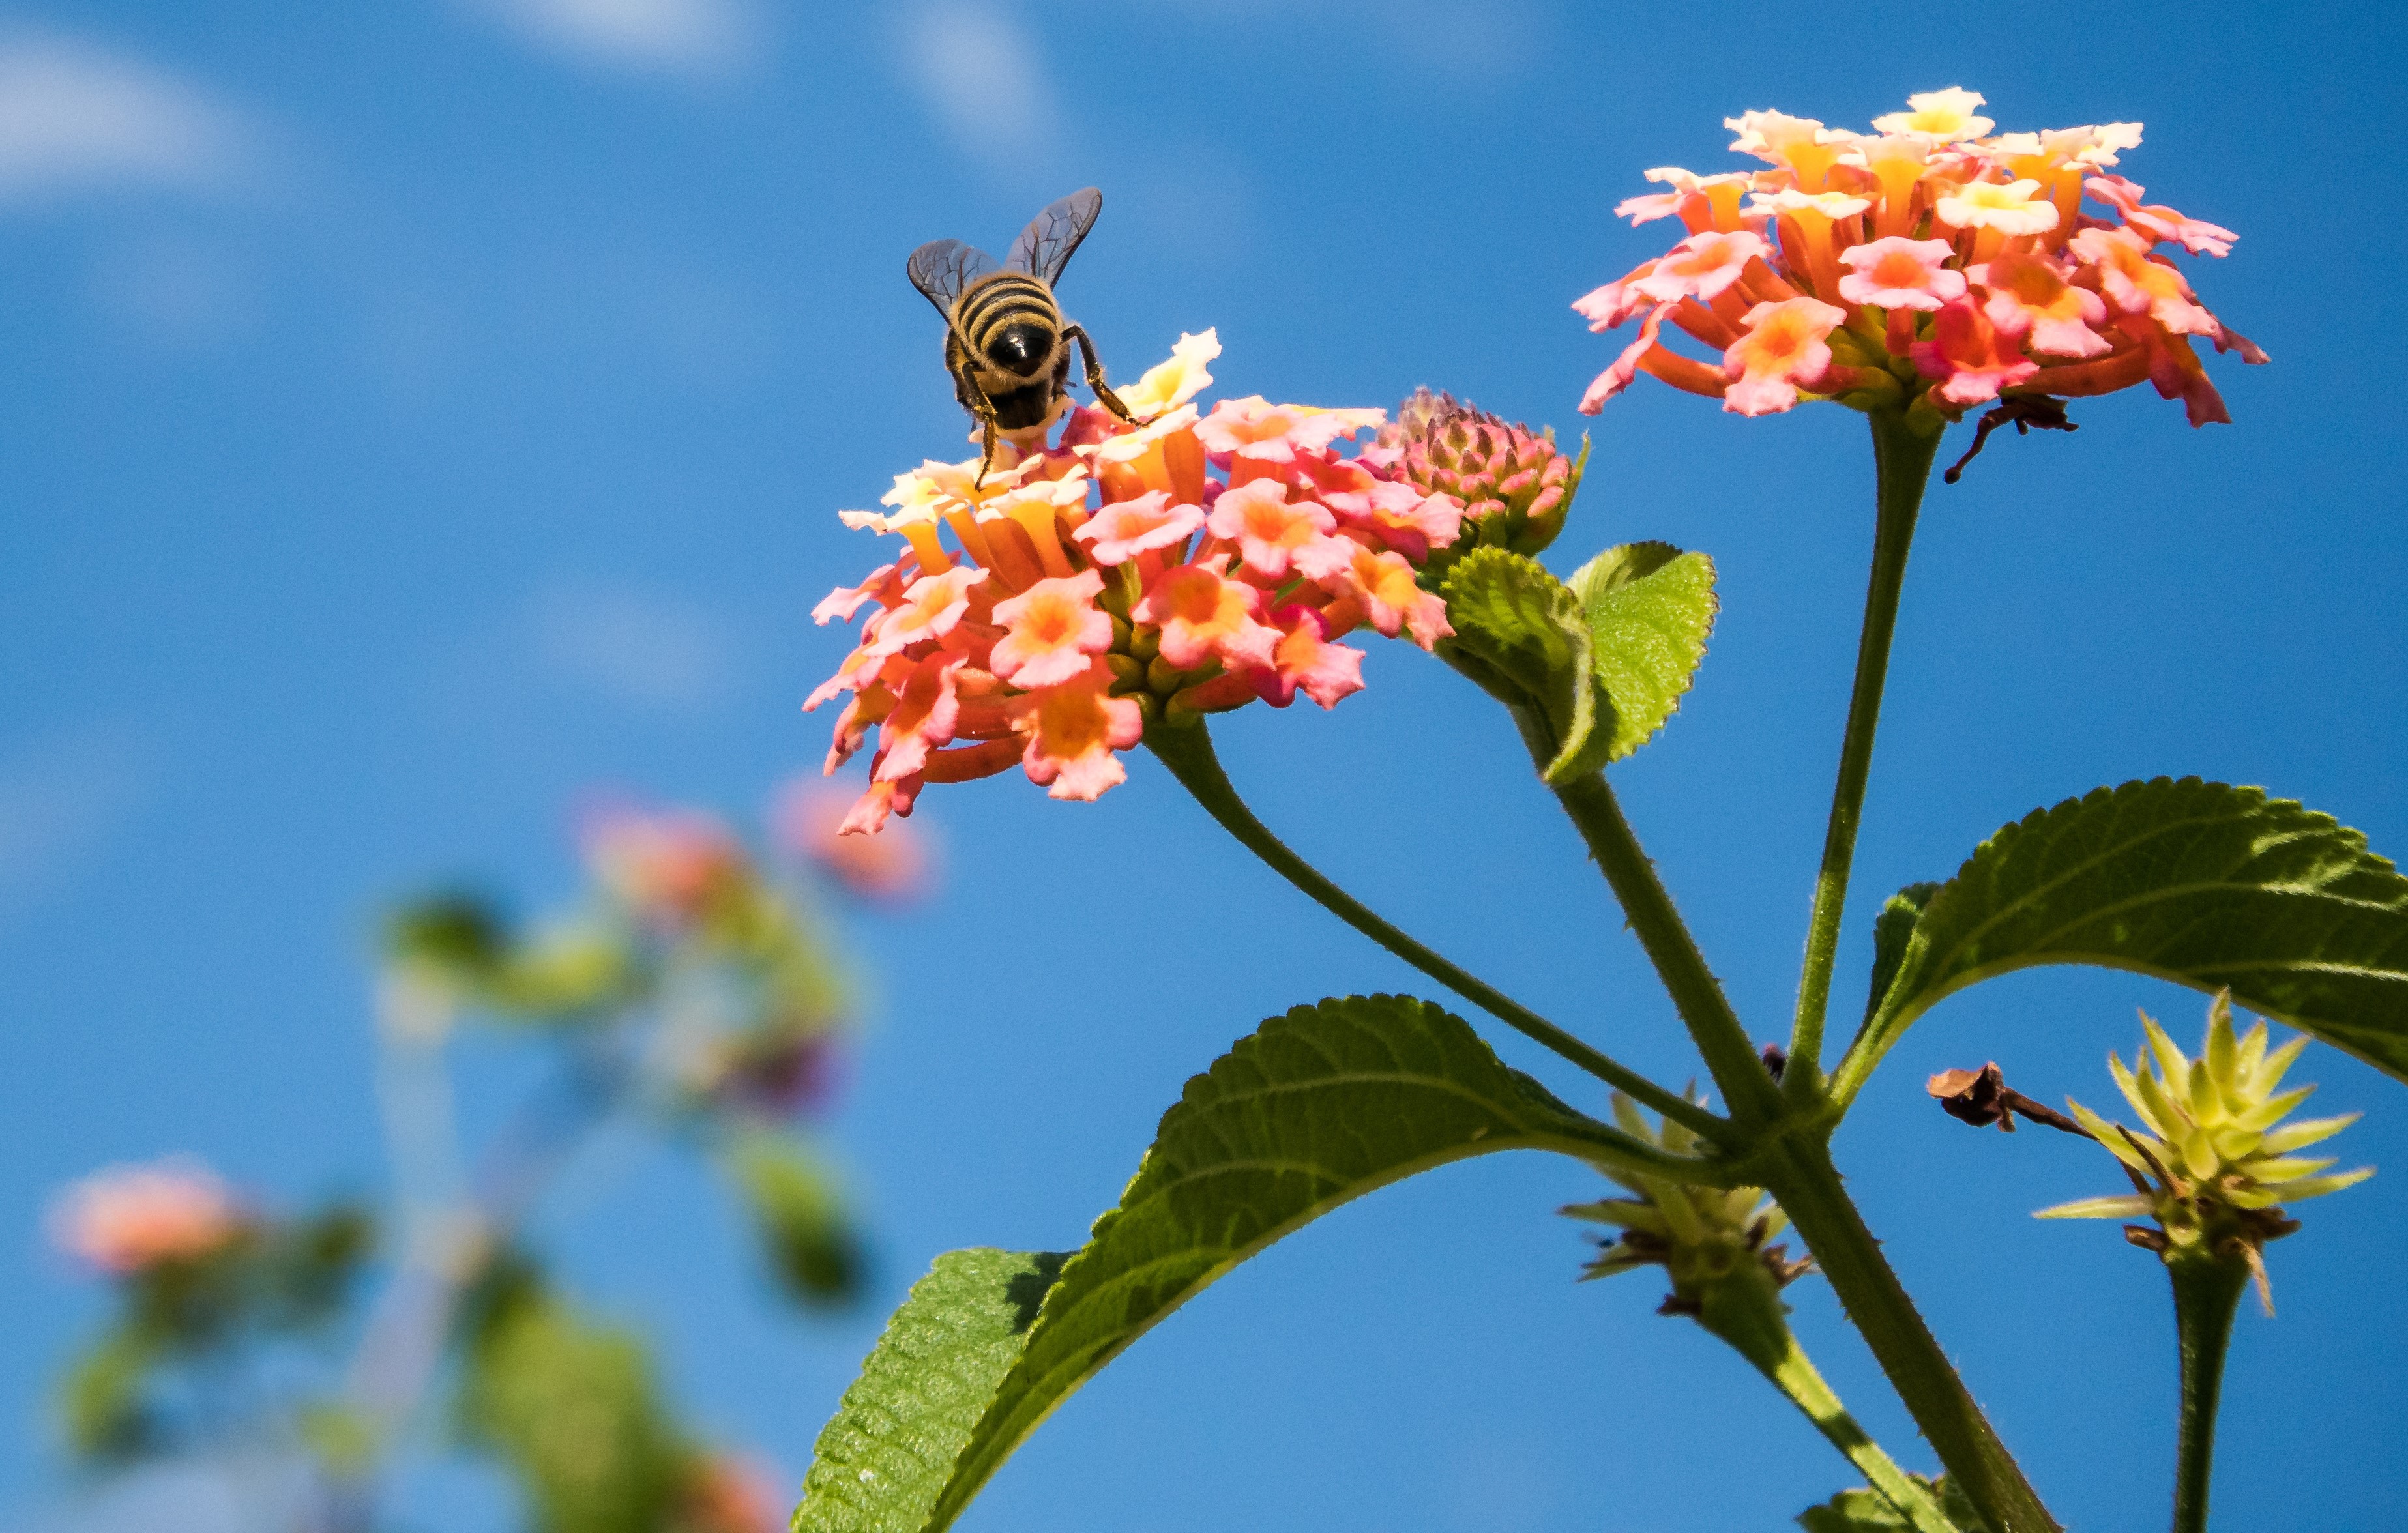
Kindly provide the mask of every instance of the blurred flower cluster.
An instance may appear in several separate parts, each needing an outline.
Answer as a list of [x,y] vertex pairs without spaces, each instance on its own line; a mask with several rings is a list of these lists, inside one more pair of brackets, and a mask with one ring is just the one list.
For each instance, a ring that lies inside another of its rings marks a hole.
[[[2238,236],[2158,204],[2112,168],[2142,140],[2138,122],[1996,134],[1980,94],[1956,88],[1910,96],[1910,109],[1877,119],[1867,134],[1763,110],[1728,120],[1733,150],[1763,163],[1760,169],[1703,176],[1672,166],[1645,173],[1666,191],[1626,200],[1616,210],[1637,224],[1677,217],[1689,233],[1669,251],[1575,301],[1598,333],[1640,319],[1639,336],[1590,386],[1580,408],[1593,414],[1642,372],[1750,416],[1787,410],[1805,398],[1828,398],[1865,410],[1922,401],[1952,421],[1966,408],[1996,401],[2098,395],[2149,381],[2165,399],[2182,398],[2193,425],[2230,419],[2193,345],[2199,339],[2258,364],[2267,356],[2204,308],[2166,249],[2223,257]],[[1700,361],[1666,344],[1667,323],[1719,353]]]
[[1387,421],[1385,411],[1271,404],[1258,395],[1196,406],[1220,345],[1213,332],[1182,337],[1170,359],[1119,394],[1140,424],[1090,407],[1070,411],[1059,437],[982,474],[980,463],[929,464],[896,478],[882,512],[845,511],[846,523],[900,537],[907,549],[859,584],[832,591],[813,613],[823,624],[869,609],[854,649],[804,706],[810,710],[848,693],[825,769],[832,774],[877,735],[868,790],[854,803],[844,828],[870,832],[910,809],[925,783],[970,781],[1018,766],[1056,798],[1091,800],[1126,777],[1116,753],[1138,745],[1148,724],[1306,696],[1326,709],[1362,687],[1363,651],[1340,641],[1362,627],[1429,649],[1451,633],[1433,579],[1447,558],[1485,535],[1535,552],[1562,522],[1579,470],[1549,439],[1440,398],[1419,396],[1412,418],[1357,452],[1351,438]]
[[[830,1106],[853,1006],[819,905],[829,893],[893,902],[922,893],[931,874],[925,843],[911,837],[839,838],[843,795],[803,781],[775,805],[769,850],[758,852],[719,818],[695,810],[607,801],[581,818],[587,895],[559,913],[520,924],[487,898],[450,892],[406,904],[388,922],[380,997],[380,1068],[396,1181],[390,1221],[347,1199],[287,1213],[186,1156],[102,1170],[62,1191],[50,1211],[52,1242],[116,1285],[115,1315],[68,1369],[61,1407],[70,1446],[95,1466],[277,1454],[309,1464],[328,1526],[368,1527],[376,1477],[414,1431],[434,1385],[450,1380],[456,1439],[491,1453],[514,1473],[536,1527],[566,1533],[773,1533],[787,1499],[759,1467],[710,1446],[673,1419],[640,1337],[586,1315],[551,1282],[527,1242],[530,1223],[557,1175],[601,1129],[633,1124],[714,1161],[756,1232],[767,1265],[791,1299],[817,1308],[850,1300],[864,1281],[863,1244],[838,1180],[796,1123]],[[453,1128],[451,1044],[479,1025],[543,1066],[543,1083],[472,1154]],[[356,1302],[380,1245],[386,1269],[370,1304]]]

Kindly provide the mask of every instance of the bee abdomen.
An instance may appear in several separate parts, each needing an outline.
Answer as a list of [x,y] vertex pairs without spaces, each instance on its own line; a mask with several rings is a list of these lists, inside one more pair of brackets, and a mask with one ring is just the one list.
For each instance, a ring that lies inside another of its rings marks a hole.
[[1033,376],[1051,359],[1058,344],[1061,320],[1049,288],[1039,279],[1025,274],[1008,273],[996,276],[963,296],[957,325],[971,352],[990,365],[1022,377]]

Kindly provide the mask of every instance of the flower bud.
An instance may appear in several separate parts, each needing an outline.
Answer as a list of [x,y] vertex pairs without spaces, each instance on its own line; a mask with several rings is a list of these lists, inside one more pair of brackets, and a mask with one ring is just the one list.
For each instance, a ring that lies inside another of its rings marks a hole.
[[1560,532],[1580,481],[1587,452],[1586,440],[1577,460],[1557,449],[1551,427],[1537,432],[1423,387],[1399,405],[1396,423],[1381,430],[1369,457],[1385,462],[1390,477],[1429,493],[1450,494],[1465,506],[1463,532],[1449,549],[1434,552],[1426,569],[1435,574],[1476,546],[1498,546],[1530,556],[1543,551]]

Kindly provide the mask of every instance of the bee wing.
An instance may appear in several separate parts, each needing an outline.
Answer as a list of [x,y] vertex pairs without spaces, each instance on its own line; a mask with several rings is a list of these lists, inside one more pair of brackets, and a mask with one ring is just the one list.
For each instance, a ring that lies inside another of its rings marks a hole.
[[1005,259],[1006,269],[1034,274],[1050,286],[1055,282],[1097,218],[1101,205],[1101,193],[1092,186],[1073,193],[1046,207],[1015,238]]
[[912,252],[906,266],[910,280],[950,323],[955,305],[965,288],[979,278],[998,269],[994,258],[980,249],[952,238],[926,243]]

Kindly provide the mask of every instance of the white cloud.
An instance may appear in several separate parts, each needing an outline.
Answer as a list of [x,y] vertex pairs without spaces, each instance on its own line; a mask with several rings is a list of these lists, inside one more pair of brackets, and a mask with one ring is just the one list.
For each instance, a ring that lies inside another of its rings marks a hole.
[[141,739],[123,725],[91,724],[56,729],[18,745],[0,759],[0,917],[32,905],[93,856],[139,809],[153,781],[151,753]]
[[505,21],[536,45],[581,64],[638,72],[711,79],[737,73],[757,57],[765,39],[760,16],[746,0],[472,0],[473,5]]
[[166,72],[81,42],[45,34],[0,34],[0,203],[30,200],[60,192],[130,185],[208,191],[222,189],[241,179],[252,156],[253,132],[242,114],[201,88]]
[[536,594],[529,606],[527,618],[538,661],[548,676],[620,703],[658,709],[689,710],[715,704],[733,691],[738,648],[726,627],[708,611],[673,596],[636,585],[608,581],[581,580],[554,584]]
[[996,7],[968,4],[942,4],[924,7],[906,15],[903,40],[905,70],[939,122],[963,152],[1007,170],[1031,171],[1054,155],[1063,138],[1062,111],[1039,50],[1022,24]]

